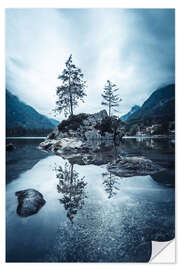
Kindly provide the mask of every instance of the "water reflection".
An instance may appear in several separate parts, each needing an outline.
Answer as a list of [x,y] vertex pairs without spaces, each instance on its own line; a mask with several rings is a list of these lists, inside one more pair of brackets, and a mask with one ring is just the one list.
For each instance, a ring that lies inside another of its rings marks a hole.
[[125,139],[120,143],[121,145],[126,151],[131,150],[138,150],[143,151],[145,152],[149,150],[151,151],[155,151],[159,150],[161,152],[166,151],[170,152],[174,151],[174,146],[171,142],[171,139],[149,138],[138,137],[140,138],[126,139]]
[[38,150],[37,147],[42,140],[43,139],[30,139],[32,140],[25,139],[21,139],[17,140],[13,139],[8,139],[6,140],[6,144],[11,143],[17,148],[10,152],[6,152],[6,182],[7,184],[14,180],[18,178],[20,174],[30,169],[38,162],[42,159],[47,157],[49,154],[45,152],[41,151]]
[[124,139],[117,144],[113,144],[113,142],[109,141],[91,141],[87,142],[87,148],[88,150],[80,154],[78,152],[71,155],[70,154],[61,157],[68,160],[71,163],[81,165],[88,165],[93,164],[98,166],[107,164],[113,162],[120,156],[124,157],[141,156],[148,159],[152,160],[155,164],[159,165],[163,168],[169,168],[169,164],[173,164],[174,160],[174,146],[170,140],[164,139],[152,139],[152,138],[144,140],[142,138],[139,142],[139,138],[135,138],[131,139]]
[[117,192],[119,189],[117,185],[119,185],[118,181],[116,181],[120,179],[120,178],[114,175],[110,172],[104,172],[106,173],[102,173],[102,176],[104,180],[103,182],[104,188],[106,192],[108,195],[108,199],[110,199],[117,194]]
[[59,202],[64,205],[65,210],[67,210],[67,217],[70,221],[72,224],[73,222],[74,215],[76,215],[79,209],[83,208],[85,198],[87,198],[85,188],[87,184],[85,181],[85,177],[79,178],[79,173],[75,170],[73,169],[74,165],[66,162],[64,166],[64,168],[62,168],[62,166],[55,167],[56,174],[56,178],[58,178],[59,182],[57,186],[57,192],[64,196],[63,197],[59,199]]
[[[174,186],[172,182],[174,178],[174,151],[168,141],[159,141],[160,150],[149,148],[145,142],[138,142],[134,139],[126,139],[115,148],[111,145],[104,144],[104,149],[94,154],[90,165],[76,165],[78,161],[72,164],[58,156],[50,155],[44,159],[44,155],[31,169],[27,170],[7,185],[6,222],[7,226],[6,243],[7,262],[142,262],[149,261],[151,254],[151,241],[167,241],[174,238],[175,217],[174,202]],[[101,165],[111,161],[119,154],[127,156],[143,155],[156,162],[163,164],[168,170],[149,176],[136,176],[123,179],[111,174],[106,169],[106,165]],[[47,203],[36,215],[30,216],[26,219],[19,218],[16,212],[17,199],[14,195],[15,191],[34,188],[42,193]],[[31,152],[34,148],[34,144],[19,145],[16,141],[17,149],[11,153],[13,162],[7,162],[7,169],[14,171],[19,170],[27,164],[31,164],[32,157]],[[29,146],[26,150],[27,157],[22,151],[20,161],[18,149]],[[41,151],[36,150],[40,152],[33,156],[33,159],[40,157]],[[55,171],[51,169],[56,167]]]

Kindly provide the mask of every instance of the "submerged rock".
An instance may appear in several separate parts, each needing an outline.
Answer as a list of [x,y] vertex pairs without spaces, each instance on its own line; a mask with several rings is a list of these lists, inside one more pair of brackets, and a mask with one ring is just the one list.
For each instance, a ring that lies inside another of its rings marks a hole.
[[108,163],[107,170],[121,177],[125,177],[138,176],[150,175],[156,173],[165,169],[160,166],[152,161],[143,157],[136,157],[138,156],[132,157],[125,157],[119,156],[119,158],[115,161],[109,164]]
[[36,190],[34,189],[26,189],[28,190],[24,190],[16,192],[15,194],[18,198],[18,202],[17,213],[19,216],[26,217],[37,213],[40,209],[46,202],[44,199],[42,194]]
[[11,151],[17,148],[11,143],[8,143],[6,146],[6,151]]

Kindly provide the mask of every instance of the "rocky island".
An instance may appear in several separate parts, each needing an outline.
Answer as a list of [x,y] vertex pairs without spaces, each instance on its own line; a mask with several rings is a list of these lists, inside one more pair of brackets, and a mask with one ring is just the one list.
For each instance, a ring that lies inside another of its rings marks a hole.
[[95,148],[92,146],[92,142],[115,141],[120,140],[124,135],[124,126],[123,122],[114,116],[113,117],[109,117],[105,109],[99,112],[94,114],[87,114],[71,115],[67,120],[63,120],[55,129],[54,131],[49,134],[45,140],[40,144],[40,148],[59,154],[67,158],[71,154],[82,154],[91,152],[95,152],[99,150],[98,143]]
[[107,164],[107,170],[119,176],[128,177],[136,175],[146,175],[156,173],[164,169],[147,158],[134,156],[135,157],[124,157],[120,155],[115,156],[114,153],[113,148],[123,137],[125,133],[125,125],[121,120],[114,116],[109,117],[105,109],[95,114],[87,114],[71,115],[67,120],[63,120],[55,129],[54,131],[50,133],[44,141],[40,143],[40,149],[51,152],[62,157],[62,158],[66,159],[73,164],[86,165],[91,164],[100,165]]

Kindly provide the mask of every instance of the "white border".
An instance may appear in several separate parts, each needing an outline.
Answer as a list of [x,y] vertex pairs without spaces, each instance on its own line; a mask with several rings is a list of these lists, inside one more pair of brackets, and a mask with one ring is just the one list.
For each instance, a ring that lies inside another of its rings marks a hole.
[[121,1],[117,0],[75,0],[77,1],[69,0],[64,1],[52,0],[25,0],[27,1],[21,0],[7,0],[5,1],[1,1],[4,8],[112,8],[110,7],[119,8],[169,8],[173,8],[177,5],[178,1],[176,0],[162,0],[164,1],[158,0],[153,0],[149,1],[137,0],[136,1],[132,0]]
[[[0,128],[0,162],[1,160],[0,179],[1,183],[0,188],[1,195],[0,196],[0,264],[0,269],[7,269],[11,268],[16,269],[23,268],[30,269],[35,266],[44,270],[50,267],[56,268],[67,269],[73,268],[74,269],[91,269],[91,267],[99,269],[117,269],[121,267],[129,269],[133,267],[137,268],[152,267],[160,269],[161,267],[169,269],[169,264],[156,265],[154,264],[113,264],[107,263],[99,264],[63,264],[59,263],[55,264],[39,263],[40,264],[17,263],[15,264],[5,263],[5,191],[5,127],[5,102],[4,104],[5,96],[5,46],[5,21],[4,17],[5,13],[5,8],[103,8],[172,8],[176,8],[176,48],[180,47],[178,43],[179,40],[177,28],[179,27],[179,8],[178,4],[180,1],[176,0],[167,1],[153,0],[149,1],[139,0],[128,0],[124,1],[118,0],[68,0],[64,1],[52,0],[6,0],[8,1],[1,0],[0,7],[0,27],[1,31],[0,52],[0,98],[0,113],[1,117]],[[178,81],[178,76],[176,76],[176,138],[178,138],[179,131],[178,116],[179,112],[178,103],[179,98]],[[179,54],[177,49],[176,52],[176,74],[178,74],[178,65],[177,61]],[[179,218],[178,212],[176,208],[176,228],[178,228]],[[176,155],[176,165],[180,164],[179,155]],[[176,257],[177,264],[171,264],[171,267],[178,267],[178,258]],[[179,171],[177,165],[176,178],[178,180],[179,176]],[[176,230],[176,238],[179,243],[179,234]],[[178,188],[178,181],[176,182],[176,195]],[[178,146],[179,144],[177,139],[176,149],[180,149]],[[176,196],[176,207],[178,204],[178,196]],[[177,255],[177,248],[176,253]]]

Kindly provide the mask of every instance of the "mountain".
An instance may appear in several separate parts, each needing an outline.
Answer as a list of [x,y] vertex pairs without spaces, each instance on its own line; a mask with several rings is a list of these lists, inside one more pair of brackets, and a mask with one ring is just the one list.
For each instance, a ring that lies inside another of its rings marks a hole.
[[140,106],[136,105],[134,105],[129,112],[121,117],[119,118],[123,121],[126,122],[131,115],[135,112],[140,109]]
[[175,119],[175,84],[171,84],[166,86],[165,86],[156,90],[152,94],[144,103],[139,109],[129,116],[126,122],[129,124],[141,122],[148,120],[160,122],[165,120],[168,121],[174,121]]
[[[7,134],[8,136],[13,135],[18,135],[18,133],[26,133],[26,136],[27,135],[33,131],[33,133],[37,133],[40,135],[41,133],[46,134],[50,131],[48,130],[53,130],[55,127],[59,122],[53,119],[51,119],[39,113],[32,107],[19,100],[19,99],[8,90],[6,90],[6,124]],[[24,134],[19,134],[19,135],[23,135]]]
[[59,124],[59,120],[58,122],[57,120],[52,118],[48,118],[53,125],[57,126]]

